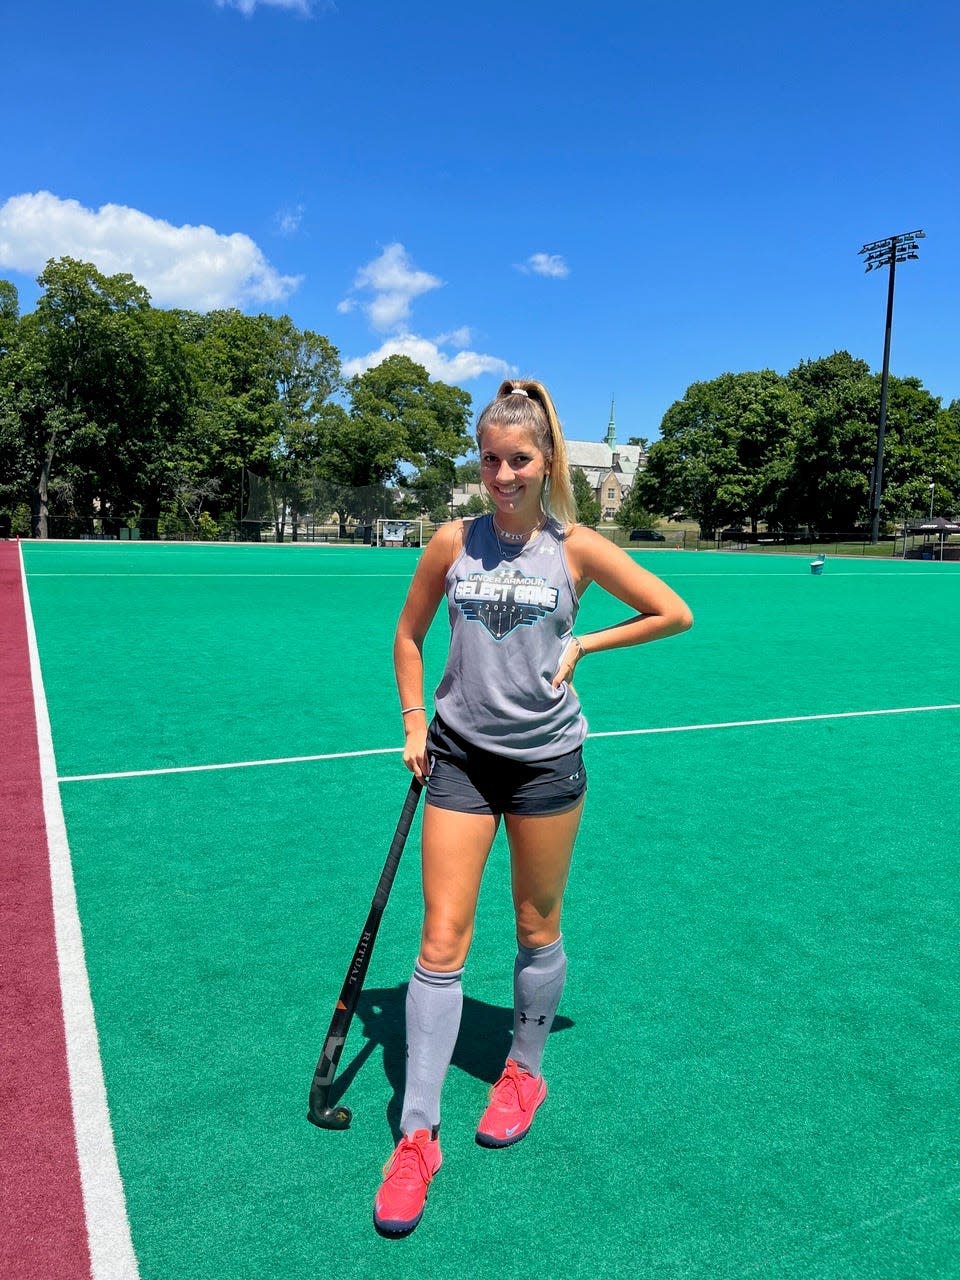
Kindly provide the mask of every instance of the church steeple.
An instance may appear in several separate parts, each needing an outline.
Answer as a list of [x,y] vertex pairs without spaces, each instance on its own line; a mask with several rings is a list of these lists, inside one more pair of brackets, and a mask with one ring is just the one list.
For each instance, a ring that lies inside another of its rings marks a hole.
[[615,397],[612,397],[611,402],[610,416],[605,443],[610,447],[611,451],[616,451],[616,446],[615,403]]

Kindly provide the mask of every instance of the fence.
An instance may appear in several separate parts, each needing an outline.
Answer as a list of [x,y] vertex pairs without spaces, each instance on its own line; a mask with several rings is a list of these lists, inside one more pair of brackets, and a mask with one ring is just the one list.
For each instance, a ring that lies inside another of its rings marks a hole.
[[[319,487],[311,493],[309,503],[294,516],[287,509],[279,536],[276,516],[249,502],[240,521],[235,517],[216,520],[203,511],[195,521],[168,513],[158,518],[140,518],[135,522],[105,517],[84,518],[51,514],[48,519],[49,538],[94,541],[271,541],[376,545],[376,521],[383,517],[377,509],[397,504],[391,493],[383,489],[353,490]],[[616,545],[632,551],[676,550],[681,549],[829,555],[954,561],[960,559],[960,540],[908,533],[884,534],[874,546],[862,530],[811,537],[782,533],[736,534],[729,531],[706,538],[695,528],[665,526],[638,537],[616,526],[599,526],[599,531]],[[423,546],[429,541],[438,526],[423,521]],[[0,527],[0,536],[25,535],[24,530]],[[327,509],[331,500],[338,502],[346,517],[342,521],[336,510]],[[345,513],[370,511],[369,518]],[[386,510],[385,516],[397,516],[396,511]]]

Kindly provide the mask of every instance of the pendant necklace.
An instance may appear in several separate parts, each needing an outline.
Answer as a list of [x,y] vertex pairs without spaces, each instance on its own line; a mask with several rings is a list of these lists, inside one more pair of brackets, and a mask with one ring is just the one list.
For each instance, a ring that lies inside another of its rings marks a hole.
[[501,546],[501,551],[518,551],[526,543],[532,540],[542,529],[546,523],[543,517],[532,530],[515,533],[501,529],[494,515],[492,522],[495,535]]

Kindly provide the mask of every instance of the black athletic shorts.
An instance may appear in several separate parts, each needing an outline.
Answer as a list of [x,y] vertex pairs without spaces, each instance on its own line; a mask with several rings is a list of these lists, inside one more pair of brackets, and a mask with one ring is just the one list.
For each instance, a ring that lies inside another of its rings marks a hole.
[[428,730],[427,752],[431,770],[427,781],[426,801],[436,807],[468,813],[495,815],[542,816],[564,812],[577,806],[586,789],[587,779],[581,749],[551,759],[534,762],[517,761],[473,746],[435,716]]

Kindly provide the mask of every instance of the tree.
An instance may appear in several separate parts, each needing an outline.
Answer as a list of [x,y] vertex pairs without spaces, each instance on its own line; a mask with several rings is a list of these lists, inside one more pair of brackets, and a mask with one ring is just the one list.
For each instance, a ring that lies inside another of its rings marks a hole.
[[787,381],[803,401],[807,414],[796,444],[790,474],[785,484],[784,505],[791,514],[793,522],[821,529],[852,530],[865,516],[869,500],[870,475],[875,449],[879,400],[868,365],[842,350],[819,360],[803,362],[787,375]]
[[356,421],[382,433],[396,442],[395,455],[390,463],[381,463],[382,471],[376,479],[398,478],[402,462],[421,469],[440,461],[449,462],[464,453],[471,443],[466,429],[471,401],[468,393],[438,381],[432,382],[424,368],[405,356],[392,355],[380,364],[351,379],[347,385],[351,403],[350,416]]
[[939,399],[931,395],[917,378],[889,378],[887,429],[881,500],[881,517],[888,524],[928,514],[930,497],[929,484],[934,483],[934,513],[945,514],[953,511],[956,502],[958,480],[957,469],[960,456],[960,422],[950,408],[942,408]]
[[443,468],[449,486],[453,479],[453,462],[469,448],[467,424],[471,401],[468,393],[438,381],[431,381],[427,371],[407,357],[395,355],[348,381],[345,387],[350,401],[350,411],[335,403],[325,407],[319,420],[320,475],[340,487],[339,515],[342,529],[351,514],[366,520],[379,513],[375,508],[377,496],[390,481],[402,481],[405,466],[424,474],[429,469]]
[[711,530],[728,523],[749,520],[755,530],[760,519],[777,518],[780,488],[803,414],[802,401],[773,370],[752,373],[726,374],[712,381],[692,384],[683,398],[668,409],[661,424],[661,440],[651,445],[645,470],[636,475],[634,502],[639,508],[664,515],[680,509],[699,521],[702,528]]
[[341,383],[339,352],[325,337],[311,331],[299,331],[287,315],[275,319],[260,317],[270,334],[270,352],[279,405],[277,437],[273,448],[270,476],[276,538],[282,542],[287,509],[291,515],[291,536],[296,541],[300,514],[309,505],[311,496],[310,480],[318,462],[320,442],[318,427],[321,409]]
[[19,324],[19,303],[17,290],[11,282],[0,279],[0,504],[16,505],[26,495],[30,472],[30,459],[18,409],[18,399],[16,383],[16,348]]
[[614,517],[615,522],[620,528],[629,529],[652,529],[657,527],[657,517],[651,512],[642,506],[636,485],[628,493]]
[[[785,500],[797,517],[796,522],[839,531],[850,531],[869,519],[869,501],[879,419],[880,377],[870,373],[869,366],[842,350],[819,360],[800,363],[786,378],[808,409],[796,442],[790,474],[785,484]],[[949,505],[955,489],[958,434],[954,419],[916,378],[889,378],[881,511],[884,524],[923,513],[931,482],[936,483],[941,501]]]
[[195,482],[216,479],[221,483],[221,501],[235,511],[242,497],[242,476],[245,469],[267,478],[281,430],[282,420],[274,354],[273,316],[248,316],[236,309],[224,309],[201,316],[191,313],[178,313],[178,322],[189,342],[197,389],[194,417],[195,445],[184,462]]
[[289,316],[247,315],[233,308],[202,315],[178,311],[178,325],[190,343],[198,387],[195,435],[197,444],[187,465],[193,485],[217,481],[220,497],[211,504],[221,520],[239,510],[253,481],[243,479],[250,472],[263,486],[264,503],[278,540],[283,540],[288,513],[292,518],[293,537],[297,536],[300,515],[313,503],[312,483],[321,451],[321,422],[330,398],[341,385],[339,354],[327,338],[308,330],[300,331]]
[[15,340],[16,332],[20,314],[19,309],[19,296],[15,285],[7,280],[0,280],[0,358],[9,351]]
[[460,513],[465,516],[471,517],[491,514],[495,509],[494,505],[489,497],[476,494],[470,496],[465,504],[460,507]]
[[404,490],[416,495],[418,512],[425,511],[429,513],[430,519],[436,523],[450,518],[450,505],[452,497],[452,488],[455,477],[453,460],[444,460],[429,465],[404,480]]
[[[34,533],[44,538],[48,531],[48,504],[55,481],[77,510],[113,519],[138,500],[138,490],[147,489],[162,465],[158,445],[162,419],[177,398],[178,369],[167,382],[168,368],[157,358],[162,342],[159,325],[150,314],[149,294],[126,273],[107,277],[90,264],[64,258],[49,262],[37,281],[45,288],[34,312],[20,320],[17,405],[30,458],[30,483]],[[175,364],[179,353],[167,352]]]
[[576,517],[578,522],[593,528],[599,523],[601,516],[601,507],[595,496],[594,491],[588,480],[584,471],[577,466],[571,469],[571,480],[576,507]]

